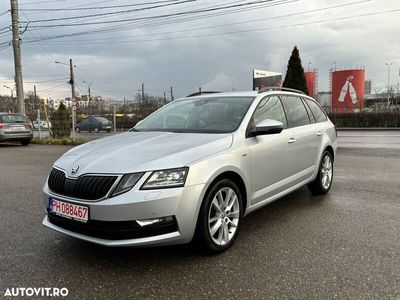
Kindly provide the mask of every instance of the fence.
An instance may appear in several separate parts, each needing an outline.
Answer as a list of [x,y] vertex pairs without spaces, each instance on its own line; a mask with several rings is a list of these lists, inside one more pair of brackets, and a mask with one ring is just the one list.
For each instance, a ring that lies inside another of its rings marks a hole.
[[329,117],[334,124],[339,128],[348,128],[346,127],[363,128],[373,127],[382,128],[400,128],[400,112],[361,112],[359,113],[330,113]]

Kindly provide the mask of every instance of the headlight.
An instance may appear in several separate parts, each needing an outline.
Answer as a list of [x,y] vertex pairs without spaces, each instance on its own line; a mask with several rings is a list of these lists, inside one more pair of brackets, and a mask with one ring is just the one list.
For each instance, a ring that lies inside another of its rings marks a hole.
[[154,171],[142,186],[141,189],[154,189],[165,188],[182,187],[184,186],[188,171],[187,167],[182,168],[165,170]]
[[112,194],[112,196],[115,196],[126,192],[133,188],[133,187],[140,179],[143,175],[145,173],[134,173],[130,174],[127,174],[122,177],[117,186],[114,190]]

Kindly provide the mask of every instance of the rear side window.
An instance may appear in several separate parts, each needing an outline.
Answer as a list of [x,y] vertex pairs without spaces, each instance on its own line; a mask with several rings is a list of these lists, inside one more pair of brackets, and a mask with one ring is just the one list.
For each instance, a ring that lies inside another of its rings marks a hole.
[[20,115],[0,115],[0,121],[3,123],[26,123],[27,121],[27,120],[24,116]]
[[304,105],[302,101],[299,97],[291,96],[281,96],[281,98],[284,104],[286,111],[290,127],[296,127],[310,124],[310,120],[308,114]]
[[314,101],[312,100],[306,99],[306,102],[311,110],[316,120],[316,122],[323,122],[327,120],[327,118],[325,114],[318,104]]
[[287,128],[287,122],[284,110],[282,104],[278,96],[271,96],[273,97],[268,97],[261,100],[254,114],[254,121],[255,125],[259,124],[262,120],[269,119],[278,121],[284,124],[284,128]]

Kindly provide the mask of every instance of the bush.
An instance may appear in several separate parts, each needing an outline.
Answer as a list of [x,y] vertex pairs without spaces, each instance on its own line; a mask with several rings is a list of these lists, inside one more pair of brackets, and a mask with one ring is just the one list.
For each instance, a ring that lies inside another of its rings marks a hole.
[[351,127],[358,128],[368,127],[387,128],[400,128],[400,114],[396,112],[378,112],[374,113],[370,112],[362,112],[360,113],[333,113],[329,114],[329,117],[336,127],[341,128]]
[[51,118],[52,128],[52,134],[54,138],[59,137],[69,137],[71,132],[71,127],[70,116],[68,111],[63,103],[61,103],[57,111],[54,112]]
[[82,144],[90,141],[91,140],[81,139],[77,139],[74,141],[71,139],[66,137],[60,138],[47,137],[40,140],[39,138],[33,138],[31,142],[32,144],[49,145],[68,145],[73,146]]

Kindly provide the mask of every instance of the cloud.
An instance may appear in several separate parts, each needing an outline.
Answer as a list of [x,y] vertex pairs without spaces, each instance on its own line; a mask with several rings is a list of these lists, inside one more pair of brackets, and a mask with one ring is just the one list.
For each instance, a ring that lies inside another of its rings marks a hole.
[[[199,19],[191,17],[179,23],[173,24],[168,22],[158,23],[151,21],[131,23],[125,31],[111,31],[107,33],[83,35],[78,37],[29,43],[24,42],[38,37],[107,27],[103,25],[81,28],[29,29],[22,37],[23,73],[26,81],[25,90],[32,90],[34,81],[49,81],[37,84],[38,90],[53,97],[69,96],[70,88],[66,83],[61,87],[57,78],[68,77],[68,67],[54,64],[54,60],[67,61],[72,57],[76,66],[78,92],[85,93],[88,84],[82,81],[93,82],[92,89],[94,94],[111,97],[115,99],[132,98],[143,83],[150,94],[161,95],[173,85],[175,97],[185,96],[201,87],[208,89],[229,90],[233,88],[237,90],[252,89],[251,70],[255,68],[285,73],[288,59],[294,45],[298,45],[304,66],[311,62],[313,68],[319,68],[319,90],[329,90],[329,70],[335,61],[338,66],[365,66],[368,78],[372,78],[374,86],[385,86],[387,78],[386,60],[393,62],[392,82],[399,83],[398,71],[400,67],[399,12],[360,18],[345,19],[340,21],[305,25],[299,24],[399,8],[397,0],[387,0],[383,8],[381,1],[370,1],[322,12],[294,15],[272,19],[267,18],[292,14],[354,1],[333,2],[326,0],[300,0],[288,4],[231,14]],[[11,47],[0,51],[0,80],[5,83],[13,79],[13,58]],[[140,13],[140,17],[215,5],[215,1],[203,0],[195,3],[188,3],[182,6]],[[79,12],[23,13],[31,20],[75,15]],[[69,0],[68,3],[49,3],[48,8],[83,5],[80,0]],[[9,15],[0,16],[0,28],[9,25]],[[3,0],[0,4],[0,13],[9,9],[9,2]],[[10,39],[10,34],[1,34],[0,43]],[[96,20],[115,20],[117,17],[103,17]],[[128,4],[129,0],[119,0],[117,4]],[[246,21],[265,18],[263,21],[253,22]],[[7,93],[6,89],[0,89],[0,93]],[[240,22],[236,25],[220,26]],[[138,16],[137,12],[128,16]],[[125,28],[116,25],[115,29]],[[151,27],[142,27],[149,23]]]

